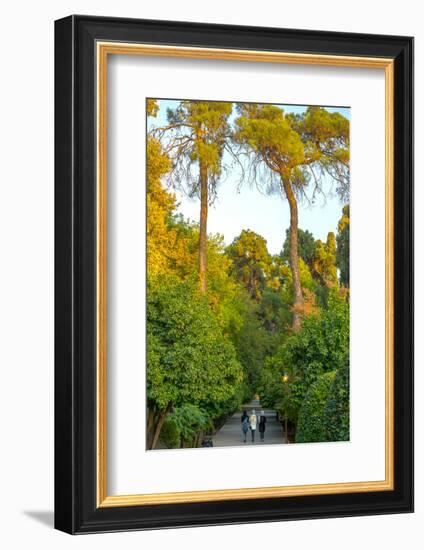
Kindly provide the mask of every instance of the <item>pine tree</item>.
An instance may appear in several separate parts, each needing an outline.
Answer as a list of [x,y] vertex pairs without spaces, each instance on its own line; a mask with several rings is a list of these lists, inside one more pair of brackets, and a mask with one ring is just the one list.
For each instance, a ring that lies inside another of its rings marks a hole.
[[238,108],[239,116],[237,120],[234,138],[250,156],[250,175],[256,184],[265,187],[266,192],[280,194],[288,201],[290,209],[290,228],[289,233],[290,267],[292,272],[294,295],[292,327],[297,331],[300,327],[304,299],[301,286],[299,264],[298,237],[298,200],[307,195],[308,188],[313,200],[317,194],[325,192],[324,185],[325,175],[336,181],[338,196],[345,198],[348,192],[349,154],[349,121],[338,113],[331,113],[321,107],[308,107],[305,113],[296,115],[286,115],[283,109],[274,105],[240,104]]
[[206,252],[208,208],[215,198],[219,181],[222,171],[222,157],[228,138],[230,130],[228,119],[232,111],[232,103],[220,102],[188,101],[181,101],[177,108],[173,110],[168,110],[168,125],[153,131],[153,135],[158,136],[163,144],[166,152],[173,162],[172,179],[173,185],[182,189],[191,197],[197,196],[200,200],[199,233],[199,257],[198,261],[199,277],[199,285],[202,293],[206,293]]

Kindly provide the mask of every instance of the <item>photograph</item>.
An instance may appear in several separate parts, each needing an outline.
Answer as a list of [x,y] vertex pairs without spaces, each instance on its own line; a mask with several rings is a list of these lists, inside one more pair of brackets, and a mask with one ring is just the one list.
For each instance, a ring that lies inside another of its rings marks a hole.
[[146,357],[146,450],[157,450],[345,442],[350,440],[349,354],[350,254],[350,131],[351,109],[347,106],[275,104],[200,99],[146,98]]
[[[414,37],[397,33],[377,11],[364,22],[363,12],[339,25],[335,21],[337,10],[319,10],[304,25],[278,10],[261,23],[261,11],[256,10],[252,27],[234,10],[232,24],[226,11],[216,22],[186,20],[180,5],[170,5],[166,19],[67,14],[55,20],[54,67],[54,202],[54,529],[73,534],[172,529],[247,524],[285,522],[285,530],[307,520],[346,518],[337,540],[344,540],[346,521],[373,521],[366,516],[411,513],[414,509],[414,314],[413,120]],[[394,530],[391,518],[385,531],[390,544],[412,528],[406,517]],[[23,230],[23,245],[15,247],[15,257],[23,257],[32,233]],[[28,81],[33,66],[19,62],[18,66]],[[328,540],[316,531],[304,544]],[[30,190],[39,194],[38,179],[28,178]],[[25,209],[34,210],[34,201],[20,201]],[[300,546],[296,531],[286,540]],[[15,209],[12,216],[10,227],[18,227]]]

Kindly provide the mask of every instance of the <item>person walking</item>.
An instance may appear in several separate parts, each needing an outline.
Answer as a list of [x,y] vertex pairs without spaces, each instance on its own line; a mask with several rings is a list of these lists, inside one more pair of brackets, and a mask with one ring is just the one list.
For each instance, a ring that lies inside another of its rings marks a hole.
[[249,427],[249,417],[246,410],[244,410],[242,416],[241,415],[242,430],[244,437],[244,443],[246,443],[246,440],[247,434]]
[[255,413],[255,410],[253,409],[251,414],[249,418],[249,423],[251,432],[252,442],[253,443],[254,441],[256,428],[257,422],[257,417]]
[[267,419],[263,410],[262,409],[260,416],[259,423],[259,427],[260,439],[263,443],[264,441],[264,440],[266,425]]

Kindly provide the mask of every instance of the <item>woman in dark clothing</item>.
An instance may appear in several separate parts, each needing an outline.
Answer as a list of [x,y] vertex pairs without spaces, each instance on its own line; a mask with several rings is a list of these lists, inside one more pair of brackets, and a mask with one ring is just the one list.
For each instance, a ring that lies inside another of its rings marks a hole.
[[267,420],[264,411],[261,411],[261,413],[259,423],[259,427],[260,437],[261,441],[264,441],[264,438],[266,426],[266,422]]
[[249,417],[246,410],[244,410],[242,416],[241,415],[242,430],[244,437],[244,443],[246,443],[246,438],[249,427]]

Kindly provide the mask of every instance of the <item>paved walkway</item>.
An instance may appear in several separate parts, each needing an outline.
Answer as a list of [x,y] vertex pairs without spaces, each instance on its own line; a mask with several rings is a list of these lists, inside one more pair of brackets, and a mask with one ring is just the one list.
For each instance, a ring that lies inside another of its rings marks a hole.
[[[244,435],[242,431],[241,420],[242,411],[238,411],[231,417],[227,421],[219,431],[215,435],[212,439],[214,447],[233,446],[275,444],[281,444],[285,443],[283,431],[281,423],[276,420],[276,415],[275,411],[267,409],[263,409],[267,419],[265,435],[265,441],[261,443],[258,425],[255,435],[255,440],[252,444],[250,429],[247,435],[247,440],[244,444]],[[252,409],[254,409],[258,418],[259,425],[259,415],[262,409],[259,400],[253,400],[252,402],[243,406],[242,410],[246,409],[249,415]]]

